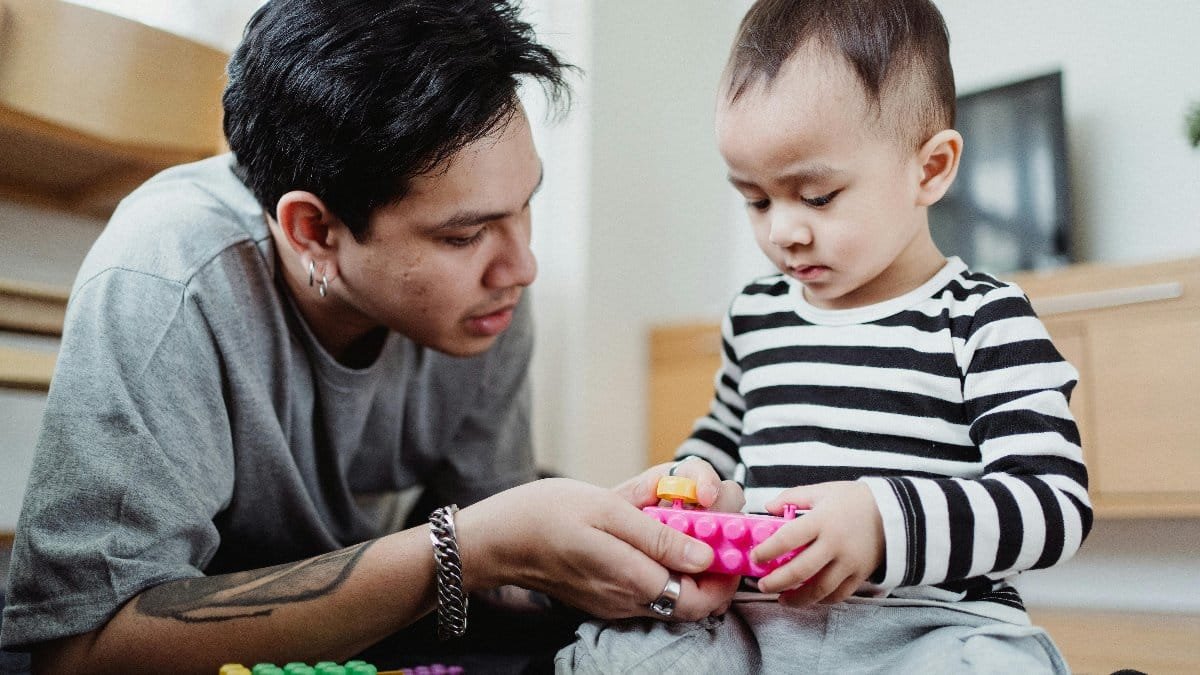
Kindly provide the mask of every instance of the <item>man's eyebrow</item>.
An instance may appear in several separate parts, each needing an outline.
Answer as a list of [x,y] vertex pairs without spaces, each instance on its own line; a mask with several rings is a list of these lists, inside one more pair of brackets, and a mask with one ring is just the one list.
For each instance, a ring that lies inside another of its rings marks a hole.
[[[472,210],[457,212],[445,220],[433,225],[432,230],[449,230],[478,225],[512,216],[512,212],[507,211],[487,212]],[[532,198],[540,189],[544,180],[544,169],[540,169],[537,183],[531,191],[528,197],[523,204],[528,205]]]

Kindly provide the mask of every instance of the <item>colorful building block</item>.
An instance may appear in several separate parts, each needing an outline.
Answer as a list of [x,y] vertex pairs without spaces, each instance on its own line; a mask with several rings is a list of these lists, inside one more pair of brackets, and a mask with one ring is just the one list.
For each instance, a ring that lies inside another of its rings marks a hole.
[[289,662],[281,668],[272,663],[257,663],[251,669],[237,663],[225,664],[219,670],[219,675],[461,675],[465,672],[462,666],[438,664],[423,665],[387,671],[380,671],[372,664],[359,660],[352,660],[341,664],[331,661],[321,661],[310,666],[302,662]]
[[725,513],[685,507],[697,503],[695,481],[681,476],[666,476],[659,480],[657,492],[659,498],[672,500],[672,507],[643,507],[644,512],[675,529],[702,541],[713,547],[714,559],[707,572],[762,577],[793,558],[802,548],[791,551],[775,559],[761,564],[751,561],[749,554],[752,549],[765,540],[786,523],[797,516],[797,507],[787,504],[783,517],[736,513]]

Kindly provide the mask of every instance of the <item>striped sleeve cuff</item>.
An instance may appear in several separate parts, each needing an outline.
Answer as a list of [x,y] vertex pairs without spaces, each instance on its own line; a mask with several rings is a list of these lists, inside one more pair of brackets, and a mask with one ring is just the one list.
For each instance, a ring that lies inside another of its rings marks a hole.
[[870,581],[882,590],[890,590],[903,585],[905,578],[911,567],[909,563],[914,553],[911,541],[911,531],[913,520],[913,505],[904,496],[904,492],[892,480],[881,477],[865,477],[858,480],[868,485],[872,492],[882,519],[885,549],[883,566]]

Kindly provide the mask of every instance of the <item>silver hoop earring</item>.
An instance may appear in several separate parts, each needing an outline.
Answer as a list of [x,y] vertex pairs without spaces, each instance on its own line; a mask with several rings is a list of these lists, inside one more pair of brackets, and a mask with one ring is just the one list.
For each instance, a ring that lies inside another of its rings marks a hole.
[[314,285],[315,262],[310,260],[310,263],[308,267],[308,284],[310,287]]
[[326,297],[328,288],[328,281],[327,277],[323,272],[320,284],[318,288],[319,295],[323,298]]

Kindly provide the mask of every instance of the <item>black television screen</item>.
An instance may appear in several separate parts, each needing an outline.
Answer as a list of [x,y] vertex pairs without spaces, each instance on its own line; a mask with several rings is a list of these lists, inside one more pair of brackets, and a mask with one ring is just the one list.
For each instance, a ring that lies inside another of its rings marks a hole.
[[960,96],[957,100],[957,127],[965,141],[957,179],[942,200],[930,208],[930,224],[935,242],[945,255],[958,255],[975,270],[998,274],[1015,271],[1058,267],[1072,261],[1069,238],[1071,207],[1067,176],[1066,144],[1060,71]]

